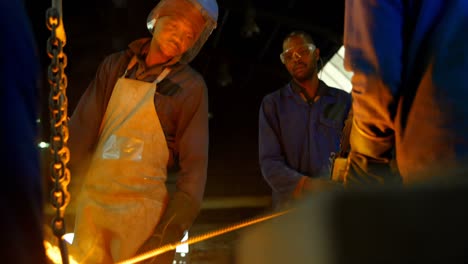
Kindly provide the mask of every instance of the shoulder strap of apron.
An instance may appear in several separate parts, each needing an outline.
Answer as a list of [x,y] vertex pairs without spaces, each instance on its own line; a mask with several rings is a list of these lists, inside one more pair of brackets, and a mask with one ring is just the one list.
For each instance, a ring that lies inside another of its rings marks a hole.
[[154,82],[156,84],[160,83],[170,72],[171,70],[171,68],[167,67],[165,67],[161,73],[159,75]]
[[[158,84],[159,83],[170,73],[171,69],[172,68],[166,67],[165,67],[161,73],[158,76],[154,82],[154,84]],[[124,73],[121,77],[125,77],[127,73],[127,71],[133,67],[136,63],[137,61],[137,57],[135,56],[133,56],[128,64],[128,65]]]

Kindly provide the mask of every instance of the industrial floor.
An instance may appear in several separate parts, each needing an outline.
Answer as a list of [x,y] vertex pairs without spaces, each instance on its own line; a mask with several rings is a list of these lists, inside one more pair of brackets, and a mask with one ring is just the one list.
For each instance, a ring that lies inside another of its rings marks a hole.
[[192,238],[202,235],[208,235],[212,233],[218,233],[227,232],[202,241],[189,246],[189,253],[185,261],[176,264],[190,263],[205,264],[217,263],[216,264],[236,264],[238,242],[241,237],[249,228],[254,228],[259,224],[270,220],[261,220],[262,216],[271,216],[265,209],[260,207],[256,208],[251,208],[212,209],[203,210],[193,227],[190,234]]
[[[252,198],[244,197],[240,199],[230,199],[230,201],[221,201],[227,206],[238,206],[234,208],[214,208],[220,201],[208,201],[207,206],[203,209],[195,222],[189,232],[189,239],[196,240],[196,243],[185,246],[178,247],[174,264],[236,264],[236,250],[240,236],[248,228],[253,227],[257,224],[249,224],[250,220],[258,219],[259,216],[266,214],[265,202],[269,200],[265,197],[261,198]],[[73,219],[70,215],[66,218],[67,230],[72,230]],[[47,211],[49,215],[53,215],[50,207]],[[202,240],[200,239],[207,237],[207,239]],[[50,232],[47,236],[51,236]],[[243,205],[246,207],[239,207]],[[237,226],[242,225],[242,227]]]

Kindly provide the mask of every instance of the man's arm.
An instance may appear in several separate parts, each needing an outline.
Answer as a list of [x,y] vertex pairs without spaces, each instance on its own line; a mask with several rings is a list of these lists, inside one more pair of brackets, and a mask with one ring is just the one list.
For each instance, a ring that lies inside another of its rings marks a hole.
[[286,163],[280,137],[279,136],[279,122],[276,113],[274,104],[267,96],[262,102],[259,113],[259,160],[262,173],[264,178],[273,190],[281,194],[281,196],[291,196],[298,185],[302,185],[305,179],[303,175],[289,167]]
[[391,152],[394,145],[394,129],[393,125],[397,104],[396,98],[402,82],[403,33],[403,15],[404,9],[402,1],[391,0],[383,1],[357,1],[347,0],[345,8],[345,31],[344,41],[345,49],[345,69],[355,72],[352,78],[352,89],[354,118],[350,140],[351,147],[349,172],[345,179],[346,184],[369,184],[386,182],[385,175],[388,175],[388,164],[391,159]]
[[168,207],[162,221],[164,221],[175,216],[177,218],[172,221],[179,234],[181,239],[184,231],[188,230],[200,211],[202,201],[207,177],[209,132],[208,131],[208,100],[207,89],[203,79],[199,79],[195,86],[191,95],[186,97],[182,103],[180,112],[178,116],[178,120],[175,145],[177,150],[176,154],[179,168],[177,172],[176,190],[168,205]]
[[72,180],[69,187],[72,197],[70,201],[70,207],[74,207],[79,193],[90,163],[93,154],[99,138],[101,123],[107,107],[111,94],[120,72],[121,66],[125,64],[125,57],[115,54],[104,59],[98,67],[95,76],[81,97],[69,121],[69,135],[68,146],[70,150],[70,160],[69,164]]
[[98,67],[95,76],[81,97],[69,121],[69,129],[70,137],[68,143],[71,153],[70,166],[75,167],[80,166],[82,162],[88,160],[93,151],[98,139],[100,127],[112,90],[113,89],[107,89],[112,64],[114,60],[110,57],[107,57]]
[[[139,254],[157,247],[169,243],[179,242],[183,238],[184,232],[188,230],[195,220],[199,213],[206,183],[208,156],[208,98],[206,85],[200,75],[194,82],[190,77],[192,88],[184,87],[188,93],[177,107],[180,112],[177,116],[177,127],[175,148],[179,169],[177,173],[176,191],[171,197],[166,209],[158,224],[152,237],[139,249]],[[152,263],[172,263],[174,252],[172,251],[151,259]]]

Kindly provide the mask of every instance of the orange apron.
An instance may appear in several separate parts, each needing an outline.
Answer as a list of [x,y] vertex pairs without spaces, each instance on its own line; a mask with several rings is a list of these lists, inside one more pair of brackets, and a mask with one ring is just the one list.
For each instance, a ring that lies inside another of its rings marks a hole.
[[70,254],[81,263],[111,263],[132,257],[143,243],[150,237],[162,214],[167,203],[168,195],[165,183],[167,176],[167,165],[169,153],[165,137],[154,104],[154,96],[157,84],[171,71],[167,67],[153,83],[124,78],[125,74],[117,82],[115,86],[101,126],[101,135],[80,195],[77,207],[75,226],[75,235]]

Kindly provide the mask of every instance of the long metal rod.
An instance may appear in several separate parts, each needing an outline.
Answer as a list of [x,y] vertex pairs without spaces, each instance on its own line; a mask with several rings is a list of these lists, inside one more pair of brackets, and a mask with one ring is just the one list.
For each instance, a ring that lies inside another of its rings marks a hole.
[[188,245],[200,242],[201,241],[230,232],[241,228],[261,222],[283,215],[289,212],[293,209],[283,211],[245,221],[234,225],[217,230],[200,235],[192,237],[185,241],[165,245],[152,250],[141,254],[129,259],[115,263],[118,264],[131,264],[148,259],[169,251],[174,250],[179,246],[187,244]]

